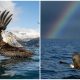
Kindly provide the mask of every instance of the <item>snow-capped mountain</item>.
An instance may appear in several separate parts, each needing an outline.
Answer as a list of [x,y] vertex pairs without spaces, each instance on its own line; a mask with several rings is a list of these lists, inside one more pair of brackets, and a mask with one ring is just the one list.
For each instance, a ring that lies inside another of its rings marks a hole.
[[11,31],[17,38],[18,39],[23,40],[27,40],[25,39],[30,40],[31,39],[40,37],[40,35],[37,31],[33,30],[26,30],[22,31],[16,30],[18,31]]

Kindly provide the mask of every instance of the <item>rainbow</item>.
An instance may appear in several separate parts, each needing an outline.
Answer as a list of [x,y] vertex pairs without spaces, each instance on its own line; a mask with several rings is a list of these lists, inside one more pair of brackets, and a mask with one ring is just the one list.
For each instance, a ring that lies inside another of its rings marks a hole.
[[57,22],[54,22],[56,23],[52,25],[46,35],[46,37],[51,38],[55,38],[57,35],[57,33],[58,35],[60,31],[61,33],[61,31],[65,26],[63,25],[65,25],[67,21],[75,11],[76,10],[78,6],[78,2],[74,1],[72,2],[70,2],[70,3],[66,9],[64,11],[60,17]]

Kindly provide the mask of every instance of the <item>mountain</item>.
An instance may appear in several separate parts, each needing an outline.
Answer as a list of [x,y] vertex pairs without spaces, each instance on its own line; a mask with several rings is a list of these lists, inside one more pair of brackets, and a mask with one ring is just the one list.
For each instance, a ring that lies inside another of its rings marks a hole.
[[28,46],[32,46],[39,47],[39,38],[34,38],[36,39],[31,39],[29,42],[28,40],[26,45]]
[[33,30],[29,30],[25,31],[15,30],[17,31],[10,31],[8,32],[12,32],[14,37],[15,37],[18,42],[24,46],[28,46],[31,47],[29,46],[39,47],[39,40],[40,36],[39,33]]
[[18,30],[16,31],[11,31],[16,37],[17,40],[22,40],[23,41],[27,40],[28,41],[32,39],[34,39],[40,37],[39,33],[33,30],[20,31]]

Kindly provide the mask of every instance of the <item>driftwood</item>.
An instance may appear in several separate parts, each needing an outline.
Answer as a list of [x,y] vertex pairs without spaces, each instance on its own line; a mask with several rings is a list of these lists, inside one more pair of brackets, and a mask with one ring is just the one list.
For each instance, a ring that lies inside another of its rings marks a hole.
[[25,48],[13,47],[8,44],[4,42],[3,42],[1,34],[1,31],[6,29],[8,24],[9,24],[12,19],[12,15],[14,15],[9,13],[11,12],[4,10],[6,11],[1,12],[0,10],[1,15],[0,13],[0,54],[5,56],[12,57],[17,57],[21,58],[26,57],[30,57],[32,54],[33,53],[29,51],[24,49]]

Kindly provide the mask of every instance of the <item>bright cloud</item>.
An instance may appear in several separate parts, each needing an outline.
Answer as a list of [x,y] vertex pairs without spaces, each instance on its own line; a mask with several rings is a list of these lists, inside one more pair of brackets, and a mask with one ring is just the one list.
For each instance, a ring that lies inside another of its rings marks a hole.
[[[20,29],[10,30],[12,32],[26,33],[27,35],[31,35],[32,36],[33,35],[33,36],[38,36],[39,37],[40,36],[40,32],[37,31],[37,30],[34,29],[24,29],[24,28],[21,28],[21,29],[19,28]],[[9,31],[9,30],[8,31]]]
[[20,11],[20,8],[16,7],[16,3],[15,3],[12,1],[0,1],[0,11],[2,11],[6,10],[10,11],[11,14],[15,14],[13,16],[13,20],[16,19]]
[[[13,14],[13,18],[11,22],[12,24],[16,24],[17,23],[17,19],[21,18],[20,17],[20,14],[23,12],[21,7],[16,5],[18,4],[12,1],[0,1],[0,11],[2,11],[6,10],[10,11],[11,14]],[[32,34],[35,35],[40,35],[38,31],[35,29],[27,29],[27,26],[25,30],[25,28],[22,29],[22,26],[21,28],[19,24],[19,27],[14,26],[16,27],[15,29],[13,25],[9,27],[6,29],[11,31],[12,30],[16,31],[21,30],[20,32],[27,32],[27,34],[32,35]]]
[[20,29],[22,30],[17,30],[11,31],[12,33],[16,35],[16,37],[18,37],[20,39],[31,38],[35,38],[40,37],[40,33],[35,30],[31,29]]

